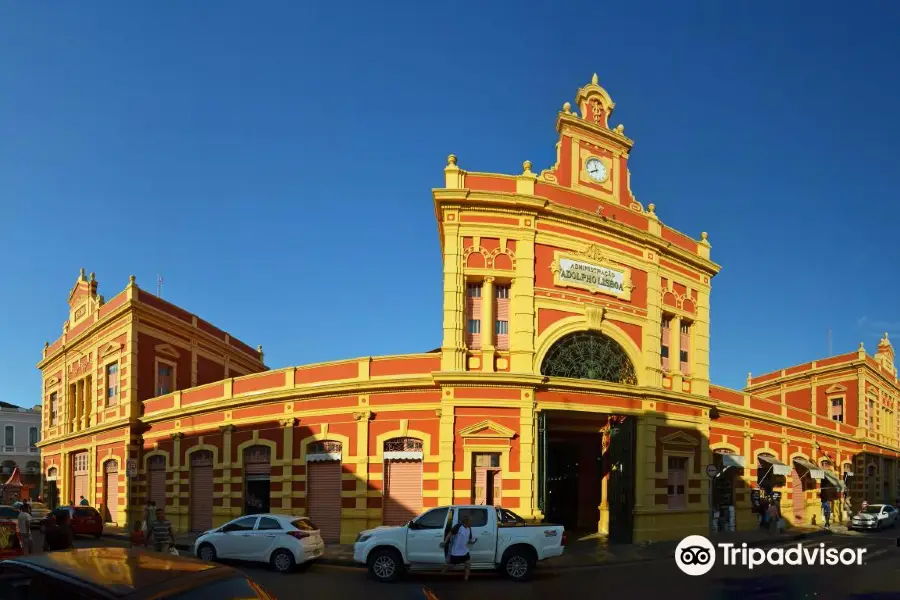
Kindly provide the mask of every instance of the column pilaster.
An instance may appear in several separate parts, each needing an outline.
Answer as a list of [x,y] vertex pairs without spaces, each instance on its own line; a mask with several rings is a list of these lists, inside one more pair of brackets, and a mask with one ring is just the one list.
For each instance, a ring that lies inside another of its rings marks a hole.
[[444,293],[443,312],[442,371],[465,371],[464,328],[464,300],[465,287],[462,266],[462,251],[459,233],[458,215],[454,212],[452,221],[448,220],[443,223],[444,235],[444,254],[443,285]]
[[226,425],[219,428],[223,435],[223,444],[222,455],[220,458],[222,465],[223,488],[222,497],[222,506],[223,510],[227,515],[231,515],[232,500],[231,495],[232,491],[231,486],[232,448],[232,435],[235,430],[234,425]]
[[173,521],[173,525],[176,531],[186,531],[188,527],[188,516],[182,514],[180,493],[181,489],[181,480],[183,472],[187,473],[189,468],[182,464],[183,458],[181,447],[181,442],[184,435],[180,432],[170,434],[173,441],[173,450],[171,459],[173,476],[173,494],[172,515],[168,518]]
[[680,362],[681,344],[681,317],[677,315],[672,317],[670,325],[671,331],[671,336],[669,348],[670,358],[669,363],[669,367],[672,379],[672,391],[681,392],[683,379]]
[[293,417],[280,419],[279,424],[283,429],[282,482],[281,514],[292,514],[293,450],[293,445],[294,431],[297,423],[297,419]]
[[710,318],[709,293],[704,290],[697,290],[696,318],[692,326],[691,335],[692,347],[689,349],[690,353],[689,360],[691,376],[691,393],[708,397],[710,381],[709,371],[710,367],[709,353],[710,337]]
[[493,277],[485,277],[482,288],[481,341],[482,367],[483,371],[493,372],[495,369],[494,354],[495,350],[494,341],[494,323],[495,319],[494,314],[494,300],[495,290]]
[[439,457],[438,506],[453,505],[454,452],[455,436],[454,427],[455,423],[454,408],[452,400],[452,389],[446,387],[442,393],[441,407],[435,411],[439,419]]
[[534,262],[534,245],[535,241],[534,218],[531,217],[525,221],[531,228],[516,239],[516,255],[515,272],[510,292],[511,313],[510,328],[510,372],[533,372],[535,333]]
[[521,492],[520,501],[520,507],[525,513],[525,519],[534,517],[537,505],[535,482],[537,475],[535,468],[536,462],[535,444],[536,440],[536,403],[534,399],[535,393],[533,389],[523,389],[522,394],[522,405],[520,412],[519,432],[520,436],[520,488]]

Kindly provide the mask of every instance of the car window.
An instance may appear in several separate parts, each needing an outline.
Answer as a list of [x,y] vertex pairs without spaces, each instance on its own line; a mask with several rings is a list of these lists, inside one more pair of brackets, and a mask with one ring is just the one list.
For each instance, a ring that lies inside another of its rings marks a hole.
[[225,526],[225,531],[245,531],[252,530],[254,527],[258,518],[255,516],[250,516],[239,519]]
[[270,595],[267,591],[258,584],[247,577],[240,576],[201,585],[202,586],[175,596],[169,596],[170,600],[208,600],[212,598],[218,599],[265,600],[275,600],[274,596]]
[[499,522],[503,524],[524,524],[525,522],[524,518],[521,517],[515,513],[507,509],[497,507],[497,513]]
[[87,507],[77,507],[73,510],[75,510],[75,515],[79,517],[93,517],[99,514],[95,509]]
[[483,527],[487,525],[488,519],[488,510],[485,508],[459,508],[459,518],[458,522],[462,522],[467,515],[471,520],[471,527]]
[[297,519],[290,524],[297,529],[303,531],[314,531],[318,529],[310,520],[306,519]]
[[444,529],[447,519],[448,507],[443,507],[430,510],[415,520],[417,529]]
[[282,529],[281,524],[275,519],[268,517],[261,517],[257,526],[257,530],[278,530]]

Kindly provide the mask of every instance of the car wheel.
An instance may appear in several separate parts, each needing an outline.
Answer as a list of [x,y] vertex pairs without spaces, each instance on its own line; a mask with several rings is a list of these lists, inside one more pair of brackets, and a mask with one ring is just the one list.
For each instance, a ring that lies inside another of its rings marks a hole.
[[504,574],[511,580],[520,582],[528,580],[531,576],[534,563],[531,555],[523,550],[512,550],[505,555],[501,564],[501,568]]
[[280,573],[288,573],[294,570],[296,565],[294,557],[291,552],[281,549],[274,552],[271,558],[271,564],[276,571]]
[[403,565],[402,558],[396,550],[389,548],[382,548],[376,550],[370,554],[367,562],[369,573],[372,577],[380,582],[394,582],[399,578],[403,571]]
[[199,559],[209,562],[213,562],[217,559],[217,554],[215,549],[210,543],[201,544],[197,551],[197,555]]

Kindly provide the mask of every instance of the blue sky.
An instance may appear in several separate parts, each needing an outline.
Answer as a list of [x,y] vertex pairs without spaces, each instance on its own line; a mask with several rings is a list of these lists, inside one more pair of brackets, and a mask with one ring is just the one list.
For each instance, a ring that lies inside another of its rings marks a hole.
[[441,184],[446,155],[455,152],[463,169],[517,173],[526,158],[543,170],[555,159],[555,114],[596,71],[617,105],[613,118],[636,142],[631,162],[633,191],[644,204],[653,202],[665,223],[694,236],[709,231],[713,258],[725,268],[713,282],[711,374],[715,383],[740,387],[749,371],[761,373],[826,355],[831,328],[835,353],[854,350],[861,340],[873,351],[883,329],[900,334],[896,240],[899,119],[897,115],[900,9],[894,3],[778,2],[586,3],[560,10],[560,3],[393,3],[209,2],[0,2],[0,243],[4,274],[0,280],[0,399],[27,406],[40,401],[39,359],[43,342],[58,337],[67,314],[66,297],[81,267],[94,271],[107,298],[124,288],[131,273],[148,290],[164,275],[163,296],[253,344],[262,344],[272,368],[358,356],[431,350],[441,344],[441,263],[430,189]]

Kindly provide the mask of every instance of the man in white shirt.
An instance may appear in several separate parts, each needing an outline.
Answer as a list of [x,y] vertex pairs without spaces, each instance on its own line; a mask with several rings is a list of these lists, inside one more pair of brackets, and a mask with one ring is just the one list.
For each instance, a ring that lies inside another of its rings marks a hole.
[[[450,544],[449,550],[448,565],[458,565],[463,564],[465,568],[464,580],[468,580],[471,566],[470,557],[468,546],[475,543],[478,540],[472,537],[471,520],[469,516],[464,516],[461,522],[456,525],[445,537],[444,544]],[[447,567],[443,570],[446,571]]]
[[31,533],[31,526],[32,518],[30,514],[24,510],[20,510],[17,518],[20,537],[22,541],[23,552],[27,555],[33,554],[34,549],[33,544],[33,539]]

